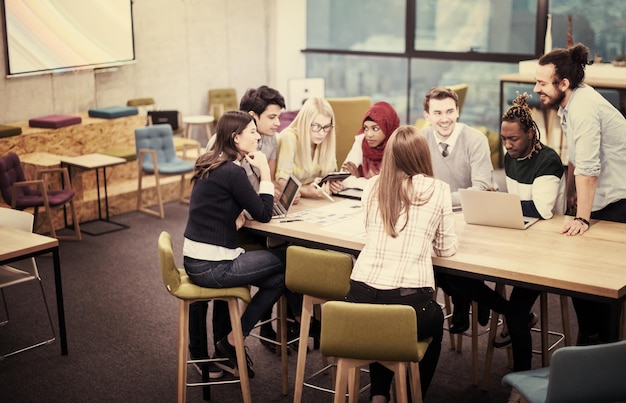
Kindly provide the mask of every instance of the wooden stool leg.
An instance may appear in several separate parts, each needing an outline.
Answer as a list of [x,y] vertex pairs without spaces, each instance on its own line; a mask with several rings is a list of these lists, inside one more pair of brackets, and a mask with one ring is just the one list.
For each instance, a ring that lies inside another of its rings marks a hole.
[[189,301],[179,300],[178,309],[179,320],[178,323],[178,349],[177,372],[177,403],[183,403],[186,401],[187,366],[187,342],[188,344]]
[[[487,392],[488,388],[492,364],[494,351],[494,346],[493,344],[496,336],[498,321],[500,315],[496,312],[492,310],[492,315],[491,319],[489,335],[487,344],[484,368],[483,377],[482,390]],[[504,295],[505,290],[504,288],[504,284],[500,283],[496,283],[495,291],[501,295]]]
[[294,403],[300,403],[302,398],[304,380],[307,356],[307,343],[310,326],[311,315],[313,308],[313,304],[312,297],[308,295],[303,295],[303,302],[301,319],[298,352],[294,393]]
[[278,302],[278,308],[280,319],[278,323],[280,338],[281,371],[282,387],[282,394],[286,396],[288,393],[288,348],[287,325],[287,299],[283,294]]
[[335,388],[334,403],[345,403],[345,396],[347,387],[349,366],[346,359],[337,359],[337,374]]
[[411,380],[410,390],[412,398],[412,403],[423,403],[421,387],[421,379],[419,369],[419,363],[411,362],[409,365],[409,377]]
[[235,347],[237,355],[237,362],[243,400],[244,403],[251,403],[251,399],[250,388],[244,344],[241,323],[241,317],[238,300],[235,298],[228,298],[229,313],[230,317],[232,330],[235,338]]

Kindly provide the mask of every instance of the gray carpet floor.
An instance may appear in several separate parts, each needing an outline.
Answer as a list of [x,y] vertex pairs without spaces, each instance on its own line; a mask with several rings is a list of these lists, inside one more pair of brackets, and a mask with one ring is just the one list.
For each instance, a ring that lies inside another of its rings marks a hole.
[[[157,254],[157,238],[162,230],[168,231],[173,237],[179,265],[182,265],[182,236],[187,216],[187,206],[170,202],[166,207],[166,217],[163,221],[136,212],[118,216],[113,219],[128,225],[128,229],[99,236],[85,235],[82,242],[61,242],[61,259],[69,354],[61,356],[60,341],[0,360],[0,402],[171,402],[176,400],[176,346],[177,302],[166,291],[161,280]],[[509,370],[506,350],[496,350],[487,393],[472,385],[470,337],[464,338],[464,349],[461,353],[451,350],[446,332],[441,357],[426,402],[505,402],[509,392],[499,381]],[[9,324],[0,328],[0,355],[29,339],[44,338],[49,332],[41,295],[36,284],[25,284],[8,288],[4,293],[10,316]],[[296,359],[295,352],[289,355],[290,392],[288,396],[281,395],[280,358],[270,353],[253,337],[246,340],[257,376],[250,382],[254,402],[292,402]],[[37,259],[56,330],[57,326],[52,258],[44,256]],[[238,385],[212,387],[213,402],[233,402],[242,401]],[[550,296],[550,328],[561,330],[558,297]],[[303,398],[304,402],[331,402],[331,395],[306,388]],[[322,361],[319,351],[310,350],[307,373],[312,372]],[[478,362],[482,374],[487,335],[479,337]],[[188,401],[202,401],[202,389],[189,388]],[[573,335],[577,330],[575,316],[570,308]],[[368,393],[364,392],[358,401],[369,402]],[[538,354],[532,362],[535,367],[541,366]],[[319,381],[330,384],[330,376],[325,375]],[[190,370],[191,377],[201,378]],[[535,345],[540,345],[536,334]]]

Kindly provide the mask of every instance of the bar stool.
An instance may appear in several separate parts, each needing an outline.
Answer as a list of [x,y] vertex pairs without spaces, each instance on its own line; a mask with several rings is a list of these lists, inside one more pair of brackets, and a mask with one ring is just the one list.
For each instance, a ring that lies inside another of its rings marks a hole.
[[341,301],[329,301],[322,308],[321,352],[326,356],[335,357],[337,365],[337,374],[334,403],[345,402],[345,391],[349,389],[349,401],[354,402],[358,401],[359,367],[377,361],[394,372],[397,402],[407,402],[408,392],[406,381],[407,362],[410,378],[412,403],[422,402],[421,386],[418,363],[423,357],[432,339],[417,341],[417,317],[413,307],[404,305],[353,303]]
[[[531,331],[537,331],[541,333],[541,350],[532,350],[536,354],[541,354],[542,358],[542,366],[546,367],[550,365],[550,359],[549,352],[562,342],[567,346],[571,346],[571,333],[569,321],[569,312],[568,297],[560,295],[560,304],[562,320],[563,334],[548,329],[548,305],[547,292],[543,291],[539,295],[540,305],[540,314],[541,328],[532,328]],[[494,322],[499,320],[499,314],[492,311],[491,323],[485,361],[482,390],[486,391],[488,389],[489,377],[493,359],[494,347],[493,343],[496,336],[496,330]],[[496,291],[504,295],[505,289],[503,283],[496,283]],[[549,335],[558,337],[554,343],[549,344]],[[509,355],[511,350],[509,346]]]
[[182,120],[185,127],[184,136],[185,138],[189,139],[194,126],[204,127],[206,132],[207,140],[208,141],[212,134],[211,128],[214,122],[215,122],[215,118],[211,115],[197,115],[193,116],[183,116]]
[[[449,333],[451,349],[461,353],[463,349],[463,337],[471,337],[471,343],[472,375],[472,385],[478,385],[479,381],[478,358],[478,337],[489,333],[490,327],[479,330],[478,315],[474,315],[474,312],[478,312],[478,304],[474,301],[471,302],[471,329],[470,333],[466,332],[456,335]],[[444,292],[443,294],[444,302],[442,307],[445,312],[445,319],[449,330],[451,324],[452,310],[452,305],[450,301],[450,296]],[[503,321],[499,319],[495,322],[495,327],[502,325]]]
[[276,355],[281,356],[281,393],[286,396],[288,393],[288,348],[290,343],[294,343],[299,340],[296,339],[289,341],[287,335],[287,306],[288,304],[285,295],[281,296],[276,305],[277,309],[277,315],[265,321],[260,322],[255,325],[254,329],[261,327],[264,323],[277,321],[277,332],[278,340],[272,340],[255,333],[250,333],[250,336],[273,344],[280,347],[276,349]]
[[337,300],[343,300],[349,289],[349,280],[353,264],[352,256],[344,253],[309,248],[298,246],[289,246],[287,250],[286,263],[286,276],[285,280],[287,288],[293,292],[303,294],[303,299],[294,394],[294,403],[301,403],[304,386],[310,387],[332,393],[332,390],[313,385],[306,382],[327,370],[328,364],[305,380],[305,372],[310,324],[314,305],[320,305],[328,301]]
[[[186,388],[193,386],[203,386],[240,383],[243,403],[251,403],[251,398],[241,322],[241,314],[238,300],[250,303],[251,297],[248,287],[239,287],[215,289],[200,287],[192,284],[184,269],[180,269],[175,265],[171,236],[168,232],[164,231],[160,235],[158,241],[159,260],[163,282],[168,292],[179,300],[178,307],[178,331],[177,354],[178,358],[177,375],[177,402],[181,403],[186,401]],[[237,366],[244,369],[239,371],[239,380],[229,380],[192,383],[187,382],[187,366],[194,363],[218,361],[224,361],[224,359],[187,360],[187,353],[189,334],[188,326],[189,322],[189,306],[191,302],[214,300],[228,301],[230,318],[235,340],[235,347],[237,355]]]

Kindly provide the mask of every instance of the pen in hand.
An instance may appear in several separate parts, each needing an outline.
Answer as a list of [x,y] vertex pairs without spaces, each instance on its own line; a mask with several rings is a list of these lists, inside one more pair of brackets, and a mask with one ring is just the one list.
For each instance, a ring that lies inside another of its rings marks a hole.
[[329,201],[334,202],[334,199],[325,191],[316,183],[314,181],[313,184],[316,188],[321,190],[323,194]]
[[304,221],[301,219],[289,219],[287,220],[281,220],[280,223],[286,223],[295,222]]

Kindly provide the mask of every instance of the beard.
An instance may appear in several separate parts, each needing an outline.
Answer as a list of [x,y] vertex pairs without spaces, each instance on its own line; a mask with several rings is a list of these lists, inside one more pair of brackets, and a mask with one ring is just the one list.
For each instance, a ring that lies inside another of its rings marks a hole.
[[[565,97],[565,92],[557,88],[556,90],[556,94],[552,97],[548,96],[548,100],[549,101],[544,104],[545,105],[550,108],[558,109],[558,108],[564,99]],[[544,95],[546,95],[547,96],[548,95],[544,93]]]

